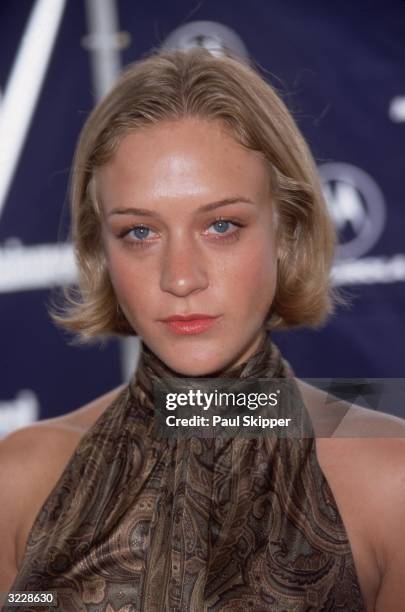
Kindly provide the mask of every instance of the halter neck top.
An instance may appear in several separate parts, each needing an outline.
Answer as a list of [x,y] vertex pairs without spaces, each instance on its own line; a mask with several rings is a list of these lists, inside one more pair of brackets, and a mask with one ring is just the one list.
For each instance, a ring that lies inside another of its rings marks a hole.
[[[23,610],[58,610],[65,612],[272,612],[363,611],[364,607],[348,537],[331,490],[317,460],[314,437],[297,438],[268,436],[249,438],[161,438],[154,433],[153,381],[170,381],[178,377],[143,343],[138,367],[132,378],[81,439],[58,481],[40,510],[30,531],[22,564],[10,591],[56,591],[57,607],[27,607]],[[291,367],[267,333],[257,350],[247,361],[215,376],[242,380],[294,377]]]

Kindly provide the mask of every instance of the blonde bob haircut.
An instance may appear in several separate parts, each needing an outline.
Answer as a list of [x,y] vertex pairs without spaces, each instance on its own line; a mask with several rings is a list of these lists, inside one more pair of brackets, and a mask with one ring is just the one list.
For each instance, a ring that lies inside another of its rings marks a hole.
[[120,309],[108,272],[101,242],[101,214],[95,199],[92,179],[95,169],[110,161],[124,135],[138,128],[153,125],[163,121],[192,117],[222,121],[242,146],[262,153],[268,162],[272,200],[278,217],[280,252],[276,293],[266,321],[267,329],[280,329],[300,326],[319,327],[334,310],[337,303],[344,303],[344,299],[331,284],[330,273],[336,240],[336,235],[323,197],[315,163],[306,143],[285,105],[275,91],[254,68],[231,56],[214,56],[205,49],[193,49],[188,51],[159,51],[133,64],[122,75],[112,90],[91,113],[83,127],[76,149],[71,176],[71,234],[79,274],[78,285],[63,289],[63,304],[58,306],[56,300],[51,306],[51,316],[56,323],[76,334],[74,342],[83,343],[101,336],[136,334]]

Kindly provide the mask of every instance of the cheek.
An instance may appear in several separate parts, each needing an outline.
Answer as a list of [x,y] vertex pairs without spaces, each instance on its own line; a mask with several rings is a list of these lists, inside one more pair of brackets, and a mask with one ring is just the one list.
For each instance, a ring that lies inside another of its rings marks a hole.
[[250,304],[259,311],[266,310],[270,307],[273,300],[275,290],[277,273],[276,260],[271,257],[267,258],[262,257],[258,254],[250,259],[249,264],[243,270],[241,274],[241,289],[244,289],[246,297]]
[[228,299],[241,305],[245,304],[249,307],[257,307],[261,310],[266,309],[270,306],[274,296],[277,276],[277,254],[271,242],[267,238],[248,245],[232,258],[227,259],[222,261],[222,268],[217,270],[223,280],[223,286],[227,294]]
[[107,265],[111,281],[118,299],[126,314],[145,311],[145,305],[151,304],[151,294],[153,282],[153,276],[148,269],[143,263],[136,262],[131,256],[121,251],[116,253],[113,250],[108,253]]

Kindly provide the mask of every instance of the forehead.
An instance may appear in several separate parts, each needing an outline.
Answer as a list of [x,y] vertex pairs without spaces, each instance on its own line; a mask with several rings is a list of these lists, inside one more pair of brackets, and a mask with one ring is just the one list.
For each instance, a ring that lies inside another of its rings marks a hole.
[[103,204],[107,209],[119,200],[123,203],[129,199],[195,198],[199,200],[225,198],[236,192],[253,199],[268,193],[270,180],[267,162],[262,154],[248,149],[239,143],[229,129],[222,122],[195,118],[188,118],[175,121],[159,123],[150,127],[137,129],[124,136],[111,160],[96,171],[97,189]]

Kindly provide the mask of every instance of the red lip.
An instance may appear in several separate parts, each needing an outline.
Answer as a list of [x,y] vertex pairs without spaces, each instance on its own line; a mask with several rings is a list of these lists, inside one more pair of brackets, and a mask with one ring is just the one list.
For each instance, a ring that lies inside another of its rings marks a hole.
[[211,327],[215,325],[216,320],[220,318],[220,316],[214,316],[197,313],[186,315],[174,315],[163,320],[162,320],[172,332],[178,335],[192,335],[201,334],[208,331]]
[[191,313],[193,314],[185,315],[175,315],[160,320],[164,322],[179,321],[185,321],[198,320],[213,319],[218,317],[214,315],[208,315],[200,313]]

